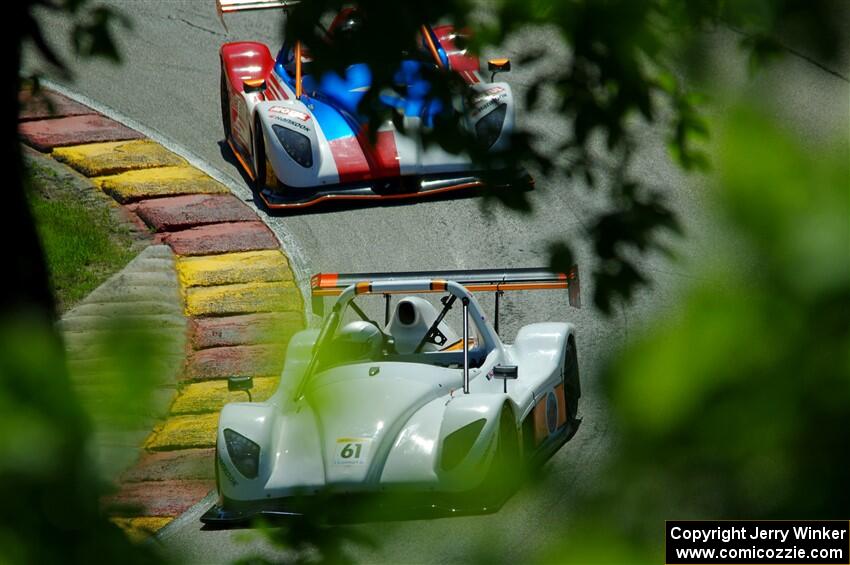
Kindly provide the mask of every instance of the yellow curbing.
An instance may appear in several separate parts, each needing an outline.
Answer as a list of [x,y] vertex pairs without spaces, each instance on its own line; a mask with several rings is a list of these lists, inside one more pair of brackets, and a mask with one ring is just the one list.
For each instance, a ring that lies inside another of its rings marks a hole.
[[214,447],[219,414],[215,412],[201,415],[183,415],[171,416],[155,429],[151,436],[146,441],[144,447],[149,450],[155,451],[207,447]]
[[97,177],[93,179],[96,185],[120,203],[126,203],[145,198],[191,194],[222,194],[229,193],[228,189],[199,170],[190,166],[168,166],[164,167],[141,169],[136,169],[113,175]]
[[264,250],[230,253],[209,256],[179,257],[177,261],[177,269],[180,282],[184,288],[199,286],[210,286],[240,283],[285,281],[292,281],[293,277],[285,256],[278,250]]
[[207,287],[192,287],[185,290],[185,313],[189,316],[195,316],[287,311],[302,311],[301,293],[292,282],[275,282],[244,283]]
[[169,151],[157,143],[148,140],[124,141],[88,144],[67,147],[55,148],[52,153],[55,158],[89,177],[114,174],[133,169],[143,169],[157,167],[187,165],[186,161],[181,157]]
[[[175,415],[197,414],[201,413],[218,412],[227,402],[242,401],[247,401],[247,396],[245,392],[229,392],[226,380],[215,380],[190,384],[184,387],[175,400],[171,407],[171,413]],[[277,387],[278,377],[257,377],[253,379],[254,387],[251,392],[254,401],[263,401],[270,397]]]
[[135,517],[129,518],[113,517],[109,520],[123,530],[129,539],[135,543],[142,542],[172,521],[174,517],[146,516],[144,517]]

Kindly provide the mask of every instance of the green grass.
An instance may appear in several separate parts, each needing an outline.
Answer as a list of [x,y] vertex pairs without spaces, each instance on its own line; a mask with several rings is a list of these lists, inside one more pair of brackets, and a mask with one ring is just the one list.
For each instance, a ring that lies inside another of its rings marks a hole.
[[108,203],[97,198],[88,197],[69,179],[63,178],[47,167],[30,160],[29,165],[30,180],[28,194],[31,208],[44,251],[58,308],[61,314],[66,312],[108,278],[127,264],[134,255],[131,249],[132,239],[128,227],[117,220]]

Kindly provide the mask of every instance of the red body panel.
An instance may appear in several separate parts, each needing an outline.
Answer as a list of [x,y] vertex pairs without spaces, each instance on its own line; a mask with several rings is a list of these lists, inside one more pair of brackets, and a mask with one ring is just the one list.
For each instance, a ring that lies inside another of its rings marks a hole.
[[479,82],[480,79],[477,74],[480,70],[480,62],[478,57],[461,52],[460,48],[456,44],[453,37],[459,34],[452,25],[440,25],[432,28],[437,39],[440,45],[446,53],[449,60],[449,65],[451,69],[461,75],[467,83],[473,84]]
[[350,136],[331,140],[329,144],[337,169],[339,177],[339,182],[344,183],[386,178],[394,178],[400,175],[399,159],[393,131],[386,131],[378,132],[374,146],[370,142],[368,133],[364,130],[356,136]]
[[347,183],[361,180],[367,177],[370,171],[369,164],[365,157],[360,144],[354,136],[348,136],[329,141],[329,145],[337,168],[340,183]]
[[[253,171],[245,160],[250,160],[251,126],[251,117],[242,95],[244,88],[243,81],[261,79],[268,80],[274,65],[274,61],[267,46],[258,42],[236,42],[223,44],[220,51],[222,67],[227,77],[230,106],[230,128],[228,141],[236,156],[251,178],[253,178]],[[260,93],[261,99],[265,99],[265,94]]]
[[369,175],[363,179],[373,179],[397,177],[400,173],[399,159],[393,131],[382,131],[377,133],[374,145],[370,142],[368,133],[364,128],[357,136],[358,141],[369,166]]
[[257,42],[236,42],[225,44],[219,49],[223,67],[227,75],[232,92],[243,92],[243,80],[254,79],[266,79],[273,68],[274,62],[267,45]]

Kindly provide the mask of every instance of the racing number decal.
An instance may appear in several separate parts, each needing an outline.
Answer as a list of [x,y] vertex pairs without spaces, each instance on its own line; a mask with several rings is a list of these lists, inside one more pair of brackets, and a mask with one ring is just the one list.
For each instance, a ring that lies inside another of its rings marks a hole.
[[371,440],[368,438],[338,438],[336,441],[334,463],[340,465],[361,465],[365,464],[367,458]]

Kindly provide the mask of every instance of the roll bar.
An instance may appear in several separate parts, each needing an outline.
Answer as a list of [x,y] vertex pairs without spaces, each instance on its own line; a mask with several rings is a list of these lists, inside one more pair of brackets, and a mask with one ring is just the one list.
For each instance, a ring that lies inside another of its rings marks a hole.
[[[486,319],[480,305],[468,289],[454,281],[434,281],[426,279],[411,279],[401,281],[387,280],[352,284],[342,289],[330,314],[324,322],[318,336],[311,359],[295,391],[293,400],[297,400],[304,394],[307,384],[318,366],[320,352],[337,330],[341,321],[343,312],[358,295],[370,293],[381,294],[396,292],[445,292],[461,300],[463,307],[463,377],[464,392],[469,393],[469,316],[479,320]],[[497,346],[498,336],[485,324],[477,324],[483,346],[489,350]]]

